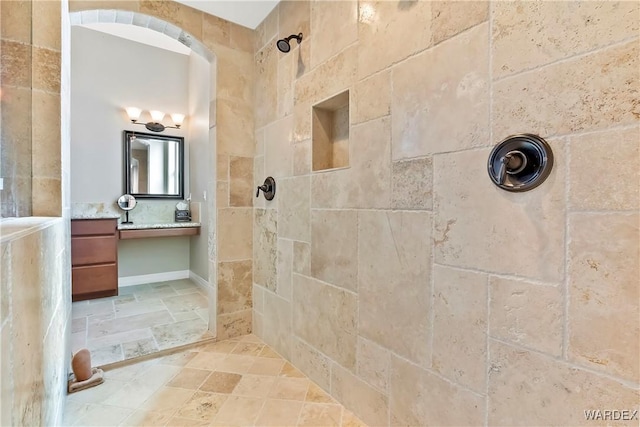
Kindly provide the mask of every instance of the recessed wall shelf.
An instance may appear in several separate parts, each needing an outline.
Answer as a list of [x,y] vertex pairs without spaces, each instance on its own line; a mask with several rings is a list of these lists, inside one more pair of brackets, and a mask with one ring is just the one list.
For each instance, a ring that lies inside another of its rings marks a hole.
[[313,106],[312,111],[312,167],[313,171],[341,168],[349,166],[349,91],[347,90]]

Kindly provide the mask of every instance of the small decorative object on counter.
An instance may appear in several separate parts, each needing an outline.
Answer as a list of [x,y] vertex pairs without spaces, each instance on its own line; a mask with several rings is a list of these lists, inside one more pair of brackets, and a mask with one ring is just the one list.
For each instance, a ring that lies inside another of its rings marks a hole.
[[129,219],[129,211],[136,207],[137,202],[134,196],[129,194],[125,194],[120,197],[117,201],[118,206],[125,212],[125,221],[121,224],[133,224]]
[[175,221],[178,222],[190,222],[191,220],[191,212],[190,212],[188,203],[183,202],[179,202],[176,204],[175,213]]

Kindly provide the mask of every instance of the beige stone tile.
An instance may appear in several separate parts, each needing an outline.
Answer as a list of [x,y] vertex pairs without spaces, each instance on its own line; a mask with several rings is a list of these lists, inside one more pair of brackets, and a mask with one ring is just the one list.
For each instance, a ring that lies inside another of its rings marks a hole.
[[153,312],[114,319],[109,319],[101,321],[94,321],[90,320],[89,326],[88,339],[94,339],[122,332],[128,332],[140,329],[148,328],[153,326],[166,324],[173,322],[173,319],[167,310]]
[[[525,73],[498,82],[493,85],[492,132],[498,139],[533,128],[540,135],[575,133],[581,131],[601,129],[615,125],[636,123],[640,107],[634,94],[640,85],[640,78],[635,71],[639,68],[640,56],[639,47],[636,40],[602,50]],[[522,93],[527,92],[527,97],[514,97],[513,93]],[[565,96],[556,96],[559,92]]]
[[293,251],[293,243],[291,240],[283,239],[277,239],[277,284],[276,293],[280,296],[287,300],[291,300],[292,292],[292,273]]
[[253,425],[264,403],[264,399],[238,396],[230,396],[220,410],[213,425],[218,426],[244,426]]
[[231,38],[230,22],[216,16],[211,15],[207,13],[203,13],[202,30],[202,41],[209,49],[218,53],[219,46],[215,45],[229,46]]
[[272,291],[276,291],[277,281],[277,211],[273,209],[255,209],[254,218],[253,249],[253,281],[257,284],[261,285]]
[[[2,157],[3,167],[3,174],[6,179],[12,176],[31,176],[32,170],[32,144],[33,108],[32,91],[28,88],[22,88],[2,86],[3,113],[1,119],[3,143]],[[11,188],[6,181],[3,192]],[[0,7],[4,7],[5,2]]]
[[[400,64],[392,70],[393,95],[392,100],[392,152],[394,160],[464,149],[486,144],[489,137],[489,89],[487,33],[489,24],[483,24],[420,54]],[[428,74],[423,73],[426,68],[430,70]]]
[[531,3],[521,4],[517,2],[500,2],[492,9],[493,31],[492,37],[493,57],[493,77],[498,78],[524,70],[530,69],[581,53],[603,47],[638,35],[638,4],[631,2],[586,2],[571,1],[569,2]]
[[217,366],[216,370],[224,372],[228,372],[232,373],[243,374],[247,372],[256,360],[256,357],[250,356],[230,354],[221,360]]
[[199,318],[175,322],[171,324],[155,326],[151,328],[154,338],[160,349],[172,348],[177,346],[196,342],[214,337],[209,331],[207,322]]
[[176,416],[203,421],[212,421],[226,400],[228,396],[223,394],[209,393],[198,391],[182,405],[176,413]]
[[311,173],[311,141],[305,141],[294,144],[293,149],[293,175],[305,175]]
[[263,315],[263,338],[265,342],[283,356],[286,358],[290,355],[291,339],[292,310],[290,302],[270,292],[265,292],[265,303]]
[[[207,370],[199,369],[188,368],[184,368],[166,385],[170,387],[175,387],[187,389],[198,389],[203,383],[211,374],[211,371]],[[206,391],[217,391],[215,390],[203,390]]]
[[252,290],[252,260],[247,261],[225,262],[218,263],[218,297],[217,302],[218,310],[218,314],[230,313],[251,308]]
[[76,393],[69,395],[68,400],[81,404],[96,404],[103,403],[108,398],[123,388],[128,382],[108,379],[99,387],[96,387],[84,390],[83,393]]
[[127,342],[122,342],[122,350],[124,355],[124,359],[129,359],[149,354],[154,353],[158,351],[158,346],[153,338],[144,338],[144,339]]
[[218,181],[229,181],[229,166],[230,156],[223,154],[219,154],[215,157],[217,157],[217,172],[216,170],[217,176]]
[[241,336],[251,332],[252,324],[252,309],[244,310],[217,316],[217,338],[224,339]]
[[221,372],[216,371],[211,374],[199,388],[203,391],[227,394],[231,394],[243,376],[235,373]]
[[203,352],[199,352],[189,361],[184,365],[188,368],[213,371],[218,368],[222,361],[226,355],[225,353]]
[[[80,11],[84,10],[103,9],[113,9],[113,0],[71,0],[69,3],[69,8],[70,12]],[[120,10],[135,11],[139,11],[139,7],[140,3],[136,0],[124,0],[118,2],[118,6]]]
[[286,362],[282,368],[279,374],[280,377],[297,378],[306,378],[306,376],[294,366],[290,363]]
[[174,316],[179,313],[190,312],[200,308],[208,308],[208,299],[196,290],[195,292],[181,295],[163,298],[162,301],[165,306]]
[[350,411],[346,410],[348,409],[343,409],[342,421],[341,426],[344,427],[366,427],[366,424],[358,418]]
[[56,94],[60,92],[61,60],[61,55],[59,51],[35,47],[32,50],[33,69],[32,88],[51,92]]
[[192,390],[187,390],[171,387],[162,387],[148,398],[139,408],[145,411],[158,413],[159,412],[174,411],[178,409],[196,393]]
[[231,353],[238,343],[232,340],[227,340],[225,341],[221,341],[211,344],[209,344],[202,349],[202,351],[207,352],[219,353],[223,354],[227,354]]
[[389,70],[384,72],[379,73],[359,82],[355,85],[350,107],[352,108],[352,122],[355,124],[391,114],[391,74]]
[[[310,140],[312,136],[312,103],[309,101],[298,101],[296,97],[293,109],[293,117],[294,121],[293,128],[293,140],[295,143],[304,141],[305,140]],[[298,84],[296,84],[296,88],[300,85]]]
[[435,266],[434,271],[434,305],[432,369],[454,382],[466,386],[480,394],[485,390],[486,382],[487,314],[487,276],[482,274]]
[[76,421],[76,425],[85,426],[111,426],[118,425],[134,412],[134,410],[129,408],[123,408],[99,404],[90,404],[87,408],[84,416]]
[[331,360],[317,350],[301,340],[295,335],[292,342],[291,359],[293,364],[299,368],[312,380],[324,389],[329,390],[330,386],[330,370]]
[[293,261],[292,266],[293,272],[305,275],[310,275],[310,267],[311,247],[310,243],[294,241],[293,244]]
[[[256,75],[255,86],[255,124],[256,128],[260,128],[270,123],[276,119],[278,111],[277,104],[277,88],[278,82],[277,77],[278,52],[274,43],[269,43],[257,52],[255,56],[256,63],[255,70]],[[277,13],[276,7],[272,13]]]
[[254,97],[253,85],[254,79],[254,58],[253,53],[249,53],[234,49],[222,47],[216,47],[217,65],[216,97],[233,100],[240,100],[249,105],[253,105]]
[[274,383],[269,394],[269,398],[276,399],[281,399],[302,401],[305,400],[310,382],[307,378],[297,378],[279,377]]
[[187,418],[177,417],[172,417],[166,425],[168,427],[188,427],[186,426],[202,427],[209,426],[210,422],[208,420],[202,421],[204,420],[195,420]]
[[248,208],[228,208],[224,209],[218,209],[218,261],[234,261],[248,259],[252,259],[252,209]]
[[569,309],[568,314],[569,346],[568,353],[570,360],[596,370],[600,370],[636,383],[640,383],[640,355],[637,350],[640,346],[640,323],[629,321],[640,317],[640,299],[638,281],[640,274],[640,256],[639,227],[640,219],[639,215],[605,214],[598,215],[574,214],[569,217]]
[[[23,43],[31,43],[31,31],[32,25],[24,25],[32,22],[32,2],[28,1],[8,1],[0,3],[0,33],[3,40],[8,40]],[[7,83],[2,79],[3,84]],[[4,45],[1,50],[4,51]]]
[[119,425],[124,426],[145,426],[152,427],[161,425],[165,425],[171,418],[171,414],[164,412],[154,412],[139,410],[137,410],[129,416]]
[[184,366],[199,354],[196,352],[181,352],[183,353],[178,353],[163,357],[163,358],[159,359],[160,363],[164,365],[175,366]]
[[[265,290],[262,286],[254,284],[252,292],[252,307],[255,312],[262,314],[264,305],[264,296]],[[251,331],[255,333],[255,331]]]
[[370,386],[348,371],[337,364],[333,364],[331,370],[331,389],[332,395],[346,407],[350,408],[363,420],[368,424],[374,426],[387,425],[389,418],[389,404],[387,396]]
[[433,162],[431,157],[392,162],[392,193],[391,206],[395,209],[424,209],[428,210],[432,209],[433,181]]
[[120,303],[114,304],[114,309],[116,318],[149,313],[160,311],[166,308],[161,298],[141,301],[137,301],[133,295],[131,295],[131,300]]
[[59,18],[61,16],[61,5],[57,2],[35,2],[32,7],[33,15],[33,20],[32,24],[33,30],[33,45],[60,51],[61,47],[61,21]]
[[258,357],[247,373],[258,375],[262,375],[277,376],[280,372],[285,362],[278,358],[274,358]]
[[171,23],[179,27],[197,39],[202,41],[203,29],[203,12],[182,4],[175,2],[158,2],[151,0],[140,0],[139,5],[140,12],[149,15],[153,16]]
[[489,11],[489,1],[435,1],[431,2],[432,16],[431,26],[432,36],[432,43],[436,44],[449,38],[488,19]]
[[256,31],[255,43],[256,41],[255,50],[257,51],[261,49],[268,42],[277,35],[278,31],[279,21],[279,6],[276,6],[258,26],[255,31]]
[[350,368],[355,368],[357,325],[357,300],[356,295],[307,277],[295,274],[293,278],[294,289],[293,300],[293,329],[295,334],[341,364]]
[[265,345],[259,356],[261,357],[270,358],[281,358],[281,356],[276,352],[268,346]]
[[120,389],[108,397],[101,403],[119,407],[125,407],[135,409],[139,407],[157,391],[162,388],[162,384],[147,383],[144,379],[135,379],[135,380],[128,382]]
[[636,405],[640,396],[639,392],[612,380],[570,366],[551,358],[532,352],[516,349],[491,340],[490,344],[489,397],[488,425],[547,425],[551,424],[572,425],[585,425],[585,409],[616,408],[631,408]]
[[233,395],[239,395],[255,397],[266,398],[275,383],[275,378],[270,376],[256,375],[244,374],[233,391]]
[[[317,1],[311,2],[311,33],[319,36],[311,38],[311,68],[314,68],[359,39],[358,38],[358,4],[354,1],[333,1],[329,2]],[[326,30],[331,27],[331,31]]]
[[308,389],[305,401],[309,402],[318,403],[331,403],[333,404],[337,402],[326,392],[317,385],[315,383],[311,382]]
[[354,291],[357,289],[357,238],[358,234],[357,221],[357,213],[353,211],[341,211],[313,210],[311,214],[311,273],[314,277],[337,286]]
[[[467,390],[445,381],[423,369],[400,358],[392,356],[391,365],[390,392],[391,425],[415,425],[466,426],[483,424],[484,418],[485,399]],[[451,410],[452,404],[456,407],[455,411]]]
[[[312,67],[309,72],[298,78],[295,86],[294,99],[297,109],[299,106],[304,108],[303,115],[311,115],[310,106],[316,104],[348,89],[356,81],[357,61],[357,47],[353,46],[344,50],[328,60],[323,62],[316,67]],[[294,132],[295,136],[295,141],[302,141],[310,138],[310,133],[305,135],[297,127]],[[331,76],[331,79],[327,79],[326,76]]]
[[254,51],[255,36],[255,32],[252,30],[243,26],[232,23],[230,23],[230,47],[249,53],[253,55]]
[[283,38],[293,34],[303,33],[303,41],[305,41],[311,37],[311,32],[310,24],[311,2],[303,2],[292,0],[279,1],[278,19],[279,25],[279,38]]
[[303,402],[298,402],[285,400],[267,399],[256,421],[256,425],[265,426],[279,426],[296,425],[300,413],[303,405]]
[[[474,151],[434,156],[434,207],[439,214],[435,217],[434,256],[436,263],[518,275],[550,282],[558,282],[562,279],[564,266],[564,233],[565,189],[564,145],[562,140],[549,140],[555,158],[552,172],[544,183],[531,191],[520,193],[511,193],[495,187],[487,175],[486,159],[489,155],[489,150]],[[527,245],[513,245],[515,235],[518,241],[526,241]],[[509,253],[505,259],[505,247]]]
[[559,357],[562,353],[563,328],[564,316],[564,300],[562,289],[556,286],[543,286],[524,281],[494,277],[490,277],[490,328],[489,332],[491,336],[532,348]]
[[278,182],[277,193],[279,198],[278,213],[278,236],[300,241],[309,242],[311,238],[310,213],[310,176],[302,176],[288,179],[283,179]]
[[230,206],[246,206],[251,207],[253,202],[254,195],[253,178],[253,158],[235,157],[231,157],[230,162],[229,202]]
[[[296,78],[297,62],[300,50],[293,40],[291,46],[292,50],[288,53],[283,55],[281,54],[277,61],[277,117],[280,118],[288,116],[292,114],[294,105],[294,83]],[[297,3],[303,4],[301,1]]]
[[[383,1],[367,1],[359,3],[359,26],[358,33],[360,45],[358,61],[358,73],[360,80],[378,71],[382,70],[414,53],[429,47],[431,38],[431,2],[416,2],[398,3]],[[396,43],[397,40],[403,40],[403,43]]]
[[[611,210],[638,209],[640,205],[640,192],[638,186],[626,184],[639,182],[640,176],[640,151],[638,145],[640,138],[640,129],[636,127],[631,129],[605,131],[592,134],[571,137],[569,146],[570,160],[569,170],[570,188],[570,209],[575,210]],[[598,185],[593,185],[594,181],[598,181]]]
[[390,368],[390,359],[391,355],[390,351],[372,342],[361,337],[358,337],[357,346],[357,358],[356,371],[359,377],[378,389],[386,393],[388,386],[388,379]]
[[222,181],[217,181],[216,194],[216,208],[229,208],[229,183]]
[[341,425],[342,411],[343,408],[339,405],[331,404],[327,404],[305,403],[300,414],[300,417],[298,421],[298,426],[306,426],[310,427],[315,426],[334,426],[338,427]]
[[216,117],[217,124],[216,128],[217,146],[218,154],[226,154],[243,157],[253,157],[255,148],[254,133],[254,122],[253,109],[251,104],[241,100],[217,99],[217,105]]
[[265,345],[260,342],[256,342],[242,341],[232,350],[231,354],[245,355],[248,356],[258,356],[261,352]]
[[6,40],[2,40],[0,44],[0,50],[2,53],[2,64],[0,76],[3,86],[15,86],[29,88],[31,87],[32,66],[32,50],[30,46],[25,44]]
[[358,326],[360,335],[373,341],[417,363],[426,365],[430,357],[429,335],[430,321],[430,291],[427,285],[430,279],[431,237],[431,214],[427,212],[403,212],[361,211],[358,215],[358,309],[359,313]]
[[[292,176],[292,160],[293,122],[293,117],[289,116],[271,123],[265,130],[265,167],[263,181],[268,175],[277,178]],[[276,193],[279,199],[280,189],[276,186]],[[272,205],[275,200],[271,202],[267,202],[267,206]]]

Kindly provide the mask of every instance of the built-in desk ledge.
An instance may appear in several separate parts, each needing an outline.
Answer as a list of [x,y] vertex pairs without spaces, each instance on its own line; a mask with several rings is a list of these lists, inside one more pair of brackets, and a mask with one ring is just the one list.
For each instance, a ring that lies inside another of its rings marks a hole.
[[147,224],[143,223],[125,224],[118,224],[119,236],[120,239],[135,239],[140,238],[163,237],[180,236],[199,235],[201,224],[198,222],[174,222],[172,223],[151,223]]

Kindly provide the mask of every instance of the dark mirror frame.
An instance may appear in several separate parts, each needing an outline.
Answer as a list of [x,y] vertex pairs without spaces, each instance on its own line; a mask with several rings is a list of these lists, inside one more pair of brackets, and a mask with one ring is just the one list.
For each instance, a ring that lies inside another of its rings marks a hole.
[[[184,199],[184,138],[176,136],[167,136],[155,134],[136,132],[138,131],[123,130],[124,162],[124,193],[132,195],[137,199]],[[130,174],[131,166],[131,137],[135,135],[137,137],[143,137],[153,139],[172,141],[177,142],[179,147],[178,152],[179,158],[178,162],[179,168],[179,194],[163,194],[141,193],[136,193],[132,192],[131,178]]]

